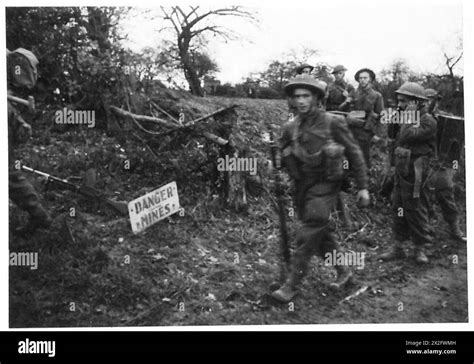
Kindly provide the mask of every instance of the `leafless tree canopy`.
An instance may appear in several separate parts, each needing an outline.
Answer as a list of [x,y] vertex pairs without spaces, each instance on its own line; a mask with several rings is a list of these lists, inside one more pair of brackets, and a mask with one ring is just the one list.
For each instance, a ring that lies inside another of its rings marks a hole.
[[206,11],[202,11],[199,6],[191,6],[185,10],[178,6],[175,6],[168,9],[164,7],[161,8],[165,20],[172,24],[162,29],[172,29],[176,34],[176,42],[175,44],[186,79],[188,82],[192,93],[199,96],[203,96],[203,93],[198,75],[190,56],[192,46],[192,42],[208,34],[220,37],[226,41],[237,39],[237,34],[230,29],[226,27],[216,24],[218,17],[240,17],[252,22],[257,22],[256,17],[249,11],[239,6],[234,6]]

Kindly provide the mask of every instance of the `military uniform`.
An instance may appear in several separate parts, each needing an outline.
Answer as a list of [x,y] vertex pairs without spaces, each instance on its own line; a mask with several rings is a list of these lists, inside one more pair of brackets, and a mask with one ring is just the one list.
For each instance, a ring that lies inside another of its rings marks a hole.
[[[459,155],[438,155],[437,165],[434,167],[435,171],[429,182],[429,186],[434,195],[435,201],[437,201],[441,209],[444,220],[448,223],[452,237],[458,240],[465,241],[465,238],[459,227],[459,212],[454,195],[454,184],[453,179],[455,171],[453,169],[453,161],[455,160],[459,161],[460,157]],[[433,208],[431,208],[429,213],[434,214]]]
[[[331,173],[332,168],[342,168],[343,155],[339,155],[340,161],[329,158],[325,148],[330,144],[334,142],[345,149],[344,153],[354,168],[359,189],[366,189],[368,184],[365,163],[360,149],[348,128],[343,117],[332,115],[314,106],[306,115],[297,115],[295,120],[284,125],[281,139],[282,159],[283,166],[287,169],[294,182],[295,190],[294,200],[298,215],[303,224],[296,237],[296,249],[293,256],[291,274],[286,284],[293,288],[297,286],[307,271],[308,264],[313,253],[323,258],[325,253],[339,250],[334,232],[334,228],[330,223],[330,214],[335,209],[341,185],[342,170]],[[347,274],[347,267],[335,265],[339,276]]]
[[[431,242],[429,220],[428,216],[429,194],[428,186],[424,183],[428,175],[430,158],[434,155],[436,143],[436,120],[423,108],[420,112],[420,123],[418,128],[411,124],[401,125],[400,130],[395,142],[395,146],[409,150],[410,156],[406,166],[396,168],[395,181],[393,196],[394,222],[392,227],[396,241],[404,241],[410,239],[416,246],[421,246]],[[395,154],[401,155],[403,150],[399,149]],[[417,193],[419,188],[419,198]]]
[[342,94],[346,91],[349,95],[353,94],[355,90],[353,86],[342,79],[341,81],[336,81],[328,85],[328,89],[326,105],[326,111],[338,111],[349,112],[351,108],[351,104],[347,101],[346,103],[347,97]]
[[[51,219],[41,203],[39,197],[31,183],[27,179],[22,172],[13,168],[13,164],[15,163],[14,148],[18,143],[25,142],[31,137],[31,127],[23,119],[20,113],[12,103],[8,100],[8,123],[9,145],[9,198],[22,209],[28,212],[30,216],[30,221],[22,232],[31,232],[38,227],[46,227],[50,225]],[[11,53],[8,51],[7,56]]]
[[372,84],[368,84],[365,88],[359,86],[357,90],[353,91],[351,95],[353,105],[352,109],[365,112],[365,120],[347,118],[350,129],[358,143],[364,155],[367,166],[370,167],[370,152],[371,140],[375,133],[382,112],[384,108],[383,97],[379,92],[375,90]]
[[454,170],[449,166],[441,166],[433,175],[430,182],[430,186],[434,192],[434,196],[441,209],[444,220],[448,223],[452,236],[460,240],[464,240],[463,235],[459,228],[459,211],[454,198],[454,184],[453,180]]
[[[440,150],[437,151],[438,163],[434,167],[435,171],[429,182],[430,189],[433,191],[433,202],[437,201],[440,206],[444,220],[448,223],[452,237],[465,242],[465,238],[459,227],[459,213],[454,196],[454,185],[453,178],[454,174],[453,165],[454,160],[460,161],[459,150],[456,150],[453,155],[453,150],[439,145]],[[436,90],[429,88],[425,90],[425,95],[429,100],[428,105],[428,112],[434,116],[439,124],[438,116],[454,116],[439,109],[438,104],[440,97]],[[438,130],[438,134],[442,133],[442,137],[451,141],[453,139],[453,134],[445,135],[443,125],[441,125],[442,130]],[[464,132],[461,137],[455,138],[460,144],[464,144]],[[434,215],[434,209],[430,205],[430,215]],[[449,125],[444,125],[445,129]],[[442,140],[437,141],[441,144]]]

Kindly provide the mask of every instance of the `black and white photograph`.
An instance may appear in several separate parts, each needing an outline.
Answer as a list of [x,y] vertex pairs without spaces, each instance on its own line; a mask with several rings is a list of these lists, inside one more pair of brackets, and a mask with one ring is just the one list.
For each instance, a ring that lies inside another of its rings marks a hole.
[[121,6],[6,6],[5,14],[8,139],[8,217],[8,273],[9,328],[49,328],[211,327],[288,325],[468,323],[468,273],[466,213],[466,182],[463,1],[334,0],[329,2],[175,3]]

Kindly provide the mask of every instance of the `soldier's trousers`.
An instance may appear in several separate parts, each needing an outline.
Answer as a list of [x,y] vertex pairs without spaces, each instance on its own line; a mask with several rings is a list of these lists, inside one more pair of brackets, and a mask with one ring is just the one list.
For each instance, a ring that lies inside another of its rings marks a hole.
[[453,175],[454,171],[450,168],[442,168],[432,177],[431,186],[434,191],[434,196],[439,205],[440,205],[444,220],[450,224],[456,222],[458,218],[459,212],[455,201],[454,194],[454,190]]
[[423,245],[431,242],[431,231],[429,223],[428,204],[429,206],[429,190],[426,185],[420,189],[420,198],[414,198],[413,195],[414,184],[402,178],[396,173],[393,195],[393,226],[394,238],[399,241],[410,240],[416,245]]
[[370,155],[371,141],[373,137],[373,133],[371,131],[363,129],[362,127],[350,125],[350,129],[354,137],[357,141],[363,153],[367,168],[370,168]]
[[331,253],[335,250],[338,250],[338,245],[334,234],[334,230],[330,223],[330,215],[336,206],[339,189],[334,189],[334,185],[328,189],[328,185],[315,185],[308,190],[301,198],[298,210],[302,222],[302,226],[297,233],[296,240],[296,248],[293,255],[292,262],[292,270],[290,276],[291,284],[297,285],[306,274],[311,257],[315,254],[323,258],[326,253]]
[[459,213],[455,202],[453,189],[446,188],[441,190],[435,190],[435,195],[438,202],[441,208],[444,220],[448,223],[451,224],[457,221]]

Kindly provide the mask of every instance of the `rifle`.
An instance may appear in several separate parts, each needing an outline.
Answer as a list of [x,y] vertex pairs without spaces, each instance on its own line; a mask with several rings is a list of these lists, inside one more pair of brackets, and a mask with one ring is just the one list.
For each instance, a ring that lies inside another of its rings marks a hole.
[[289,240],[286,219],[286,215],[284,199],[284,189],[282,183],[280,172],[278,170],[280,163],[277,163],[278,146],[276,144],[270,127],[268,127],[270,142],[270,149],[272,165],[275,171],[274,175],[275,179],[274,189],[277,201],[275,205],[278,213],[280,228],[280,232],[281,252],[284,264],[281,271],[282,278],[284,278],[285,270],[289,271],[290,267],[290,257]]
[[379,193],[382,197],[389,198],[391,194],[394,187],[394,176],[391,172],[392,163],[395,147],[395,140],[389,140],[388,145],[388,154],[386,164],[385,162],[384,169],[382,175],[382,179],[379,191]]
[[94,200],[103,202],[118,212],[123,215],[128,215],[128,206],[126,202],[120,201],[114,201],[108,198],[100,191],[88,185],[83,185],[79,186],[72,183],[64,179],[59,178],[51,175],[47,173],[22,165],[21,167],[24,171],[28,172],[45,177],[47,179],[47,183],[53,182],[65,187],[77,193]]

